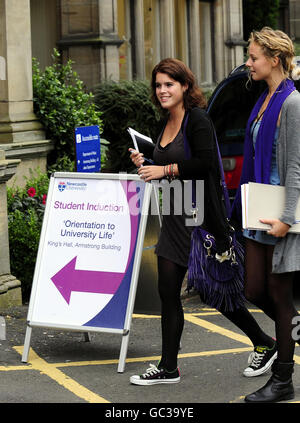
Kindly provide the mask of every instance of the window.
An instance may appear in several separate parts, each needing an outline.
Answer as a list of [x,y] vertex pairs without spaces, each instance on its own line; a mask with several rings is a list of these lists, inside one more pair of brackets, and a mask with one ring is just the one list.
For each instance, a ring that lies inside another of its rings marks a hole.
[[211,98],[209,104],[209,112],[215,127],[222,155],[238,155],[243,154],[243,147],[246,125],[253,106],[259,96],[266,86],[264,82],[252,82],[248,87],[246,86],[247,78],[246,73],[241,73],[226,79],[218,89],[218,94]]
[[160,42],[159,38],[160,32],[160,23],[159,0],[144,0],[142,5],[135,0],[118,0],[118,30],[119,36],[124,42],[119,50],[120,78],[124,79],[145,78],[150,79],[153,67],[157,64],[160,59]]

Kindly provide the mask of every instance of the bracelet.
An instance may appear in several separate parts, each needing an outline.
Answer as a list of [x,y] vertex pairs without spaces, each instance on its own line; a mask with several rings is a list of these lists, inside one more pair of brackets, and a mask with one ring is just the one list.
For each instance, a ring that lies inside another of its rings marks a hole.
[[167,171],[166,169],[164,169],[165,175],[168,179],[170,181],[174,180],[175,178],[175,165],[173,162],[172,164],[166,165],[165,168],[167,167]]
[[172,174],[172,178],[175,179],[175,164],[172,164],[171,172]]

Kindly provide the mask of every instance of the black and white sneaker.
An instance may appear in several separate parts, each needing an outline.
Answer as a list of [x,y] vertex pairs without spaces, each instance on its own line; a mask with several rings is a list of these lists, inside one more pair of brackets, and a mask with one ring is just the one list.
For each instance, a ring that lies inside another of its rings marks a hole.
[[169,384],[176,383],[180,382],[180,376],[179,369],[169,372],[162,368],[158,368],[154,365],[150,363],[150,368],[147,369],[146,373],[139,375],[134,375],[130,377],[131,384],[142,385],[165,384]]
[[265,373],[269,370],[272,365],[273,361],[277,358],[277,344],[276,342],[272,349],[264,346],[259,346],[255,347],[253,352],[249,355],[248,362],[249,366],[243,372],[244,376],[248,377],[252,377],[261,375]]

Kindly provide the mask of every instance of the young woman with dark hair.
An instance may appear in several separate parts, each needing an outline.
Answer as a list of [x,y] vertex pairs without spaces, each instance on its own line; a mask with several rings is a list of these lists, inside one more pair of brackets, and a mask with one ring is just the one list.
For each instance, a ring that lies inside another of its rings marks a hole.
[[[204,225],[218,240],[220,254],[225,253],[229,246],[229,234],[222,212],[222,190],[220,184],[220,173],[218,156],[212,123],[205,110],[206,102],[204,95],[196,83],[193,73],[183,62],[171,58],[162,60],[153,70],[151,86],[153,101],[164,114],[161,124],[153,155],[155,166],[141,166],[144,161],[143,155],[135,151],[131,151],[131,159],[138,168],[138,173],[145,182],[167,178],[176,178],[180,181],[193,179],[204,180]],[[131,376],[130,382],[139,385],[150,385],[160,383],[176,383],[181,380],[177,364],[177,358],[184,321],[184,316],[181,300],[181,288],[187,270],[193,226],[186,226],[186,219],[191,217],[183,213],[179,215],[174,213],[174,198],[171,197],[170,215],[164,215],[161,231],[156,250],[158,261],[158,286],[161,302],[162,353],[158,366],[151,365],[144,374]],[[219,310],[248,335],[256,349],[259,345],[261,350],[256,350],[249,366],[243,373],[247,376],[256,376],[268,370],[277,354],[275,341],[261,330],[257,323],[245,307],[242,306],[233,311]],[[185,156],[183,131],[187,118],[186,133],[192,156],[189,160]]]

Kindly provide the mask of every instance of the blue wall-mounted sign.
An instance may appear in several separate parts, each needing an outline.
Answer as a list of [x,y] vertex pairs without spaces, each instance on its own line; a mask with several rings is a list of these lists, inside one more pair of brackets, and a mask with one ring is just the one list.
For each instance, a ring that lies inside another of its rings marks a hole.
[[79,127],[75,128],[75,139],[76,161],[76,168],[77,172],[100,172],[101,166],[100,134],[99,127],[98,125],[93,126]]

